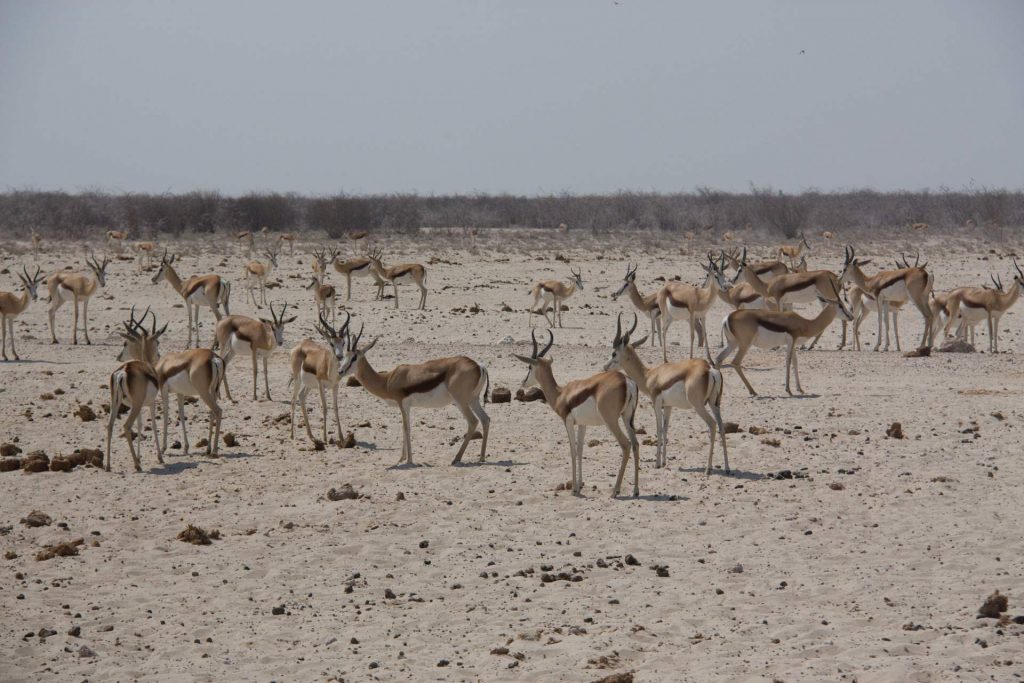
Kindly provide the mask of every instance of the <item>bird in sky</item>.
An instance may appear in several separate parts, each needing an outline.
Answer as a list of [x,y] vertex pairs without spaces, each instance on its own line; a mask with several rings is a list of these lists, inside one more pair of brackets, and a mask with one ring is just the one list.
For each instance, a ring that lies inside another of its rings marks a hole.
[[799,53],[800,55],[801,53],[801,55],[806,53],[806,51],[802,49]]

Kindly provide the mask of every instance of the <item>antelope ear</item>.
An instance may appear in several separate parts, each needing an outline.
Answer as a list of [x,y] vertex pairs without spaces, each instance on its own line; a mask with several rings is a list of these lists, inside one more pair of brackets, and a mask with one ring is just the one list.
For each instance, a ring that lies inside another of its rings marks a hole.
[[532,365],[536,363],[536,359],[518,354],[512,354],[513,357],[520,361]]
[[273,326],[273,322],[272,321],[265,318],[260,317],[259,320],[262,322]]
[[119,333],[119,337],[120,335],[124,340],[128,341],[132,341],[133,339],[132,337],[127,334],[122,332],[123,333]]
[[861,266],[868,265],[873,261],[870,259],[865,259],[861,260],[857,260],[855,265]]
[[641,338],[635,341],[630,342],[630,345],[634,348],[638,348],[642,346],[647,340],[649,335],[646,335]]
[[283,321],[282,320],[283,324],[287,324],[293,322],[297,319],[297,316],[293,316],[289,318]]

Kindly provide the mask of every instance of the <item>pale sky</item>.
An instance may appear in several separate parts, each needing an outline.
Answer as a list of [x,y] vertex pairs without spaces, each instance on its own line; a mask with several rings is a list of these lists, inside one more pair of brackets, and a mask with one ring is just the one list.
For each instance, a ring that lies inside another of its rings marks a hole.
[[701,2],[622,0],[277,2],[210,0],[146,1],[0,0],[0,189],[101,189],[117,192],[215,190],[230,194],[267,190],[304,193],[601,193],[619,190],[689,191],[698,186],[745,192],[753,184],[788,190],[872,187],[879,190],[977,186],[1024,187],[1024,3],[1016,0],[745,1]]

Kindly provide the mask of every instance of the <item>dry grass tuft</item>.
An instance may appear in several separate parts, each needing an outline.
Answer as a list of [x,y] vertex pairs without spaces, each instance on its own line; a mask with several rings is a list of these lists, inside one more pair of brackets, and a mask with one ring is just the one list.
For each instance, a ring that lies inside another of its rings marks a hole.
[[177,535],[178,540],[196,545],[208,545],[212,544],[212,540],[216,540],[220,539],[220,533],[217,529],[208,533],[200,527],[189,524],[184,530]]
[[985,618],[999,618],[1002,613],[1007,611],[1008,607],[1008,600],[1007,596],[1000,594],[997,589],[988,597],[978,611],[978,617]]

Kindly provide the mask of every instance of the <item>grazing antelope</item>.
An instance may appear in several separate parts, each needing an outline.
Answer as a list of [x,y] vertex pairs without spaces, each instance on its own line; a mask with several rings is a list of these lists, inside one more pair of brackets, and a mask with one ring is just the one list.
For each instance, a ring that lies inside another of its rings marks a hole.
[[294,255],[294,245],[296,238],[294,234],[290,233],[282,233],[278,238],[279,242],[287,242],[289,246],[289,255],[292,256]]
[[305,288],[313,291],[319,317],[325,317],[330,316],[332,323],[336,321],[336,292],[334,286],[323,284],[320,277],[313,275],[311,283]]
[[874,351],[878,351],[881,345],[883,322],[885,330],[885,347],[888,351],[890,334],[889,315],[893,303],[911,301],[922,314],[925,324],[920,346],[925,347],[930,343],[933,318],[928,299],[933,286],[933,276],[925,270],[927,265],[881,271],[868,278],[861,268],[867,261],[857,261],[852,246],[847,245],[843,270],[839,279],[843,283],[851,281],[874,298],[877,302],[879,333],[876,339]]
[[521,386],[539,386],[544,395],[546,403],[563,421],[569,438],[572,476],[572,494],[580,496],[583,481],[582,460],[586,427],[605,425],[616,439],[621,449],[621,461],[617,478],[612,491],[613,498],[619,495],[631,450],[634,462],[634,497],[639,496],[639,444],[633,423],[638,402],[638,387],[636,382],[617,371],[604,371],[588,378],[571,381],[562,386],[555,380],[552,369],[552,359],[545,357],[555,341],[553,333],[548,329],[549,343],[539,353],[535,332],[531,330],[533,346],[531,357],[513,354],[515,358],[529,365],[528,373]]
[[295,404],[299,401],[310,441],[315,443],[306,406],[306,398],[310,389],[316,389],[320,397],[323,420],[322,442],[327,443],[327,427],[328,419],[325,389],[329,388],[332,392],[336,428],[339,442],[342,436],[338,406],[338,388],[340,383],[339,364],[347,352],[348,330],[350,316],[346,311],[346,318],[340,330],[336,330],[321,313],[316,330],[332,347],[327,348],[307,339],[295,346],[290,353],[291,369],[291,379],[293,390],[291,404],[291,439],[295,439]]
[[55,335],[54,328],[55,313],[65,302],[72,301],[74,307],[73,330],[73,344],[77,344],[77,337],[79,313],[79,303],[82,303],[83,327],[86,344],[91,344],[88,332],[88,302],[99,286],[104,288],[106,281],[106,268],[110,264],[105,255],[101,263],[92,256],[87,256],[86,263],[93,273],[92,278],[76,273],[59,272],[50,276],[47,283],[50,301],[48,316],[52,344],[59,343]]
[[378,277],[392,285],[395,298],[395,309],[399,308],[398,293],[398,284],[415,283],[420,291],[420,300],[418,310],[424,310],[427,295],[426,280],[426,270],[423,265],[416,263],[402,264],[384,268],[381,261],[382,252],[377,250],[369,255],[371,266]]
[[736,351],[732,365],[752,396],[757,395],[742,370],[742,360],[752,346],[771,349],[783,345],[787,346],[785,387],[787,394],[792,395],[790,387],[790,367],[796,380],[797,392],[804,394],[799,378],[796,348],[799,341],[818,338],[839,313],[846,321],[852,320],[852,314],[843,303],[837,286],[832,284],[832,297],[826,298],[819,294],[818,298],[824,306],[818,316],[812,319],[807,319],[792,311],[777,311],[761,309],[738,310],[729,314],[722,325],[728,345],[717,357],[714,365],[719,366],[732,352]]
[[[247,281],[247,291],[255,307],[260,308],[267,303],[265,294],[266,286],[266,282],[272,270],[278,266],[277,258],[278,254],[275,250],[267,250],[264,252],[268,262],[254,261],[250,261],[245,268],[243,274]],[[261,295],[261,303],[257,303],[254,292],[258,285]]]
[[780,245],[777,249],[777,253],[780,258],[787,256],[792,264],[805,248],[809,251],[810,247],[803,232],[799,234],[800,239],[796,245],[790,245],[786,244]]
[[635,285],[637,266],[632,267],[627,263],[627,271],[621,288],[611,295],[612,300],[617,300],[624,292],[628,292],[629,297],[634,306],[642,313],[649,318],[651,325],[650,337],[652,347],[658,342],[663,345],[664,341],[661,334],[661,311],[658,301],[658,293],[654,292],[644,296]]
[[30,275],[25,266],[23,266],[23,273],[19,273],[18,277],[22,283],[24,290],[20,296],[10,292],[0,292],[0,333],[2,333],[2,344],[0,348],[3,360],[7,362],[8,358],[6,350],[8,331],[11,339],[10,345],[14,360],[21,360],[15,348],[14,320],[25,311],[31,301],[36,301],[38,297],[37,292],[38,286],[45,278],[38,267],[33,275]]
[[[859,331],[862,323],[869,313],[877,312],[877,299],[856,285],[850,284],[849,292],[850,309],[854,316],[852,334],[854,351],[860,351],[861,347]],[[900,335],[898,325],[898,316],[905,302],[901,301],[890,302],[890,310],[895,336],[896,351],[901,351]],[[845,347],[846,339],[845,333],[839,345],[840,350]]]
[[215,274],[193,276],[182,282],[172,265],[178,257],[169,254],[165,248],[158,270],[152,279],[153,285],[164,279],[183,297],[188,316],[188,337],[187,348],[192,346],[192,332],[194,323],[196,346],[199,347],[199,306],[208,306],[218,322],[222,317],[219,307],[223,306],[224,315],[229,315],[230,282]]
[[716,432],[721,435],[725,474],[730,473],[724,427],[720,411],[723,383],[721,371],[712,365],[709,351],[705,345],[708,360],[694,359],[662,364],[649,369],[634,350],[643,344],[643,338],[631,343],[631,335],[636,330],[637,320],[635,313],[633,327],[623,335],[620,314],[615,337],[612,344],[612,355],[604,370],[620,369],[652,400],[656,418],[657,448],[655,459],[657,468],[666,467],[669,422],[673,408],[691,409],[706,423],[709,433],[710,444],[705,474],[711,474]]
[[[267,362],[274,349],[284,344],[283,330],[285,325],[294,321],[297,317],[283,318],[288,305],[286,302],[279,313],[275,313],[272,303],[269,307],[272,319],[259,318],[258,320],[243,315],[229,315],[222,318],[217,322],[216,329],[215,349],[222,349],[225,368],[235,355],[248,356],[252,359],[253,386],[253,399],[257,401],[257,361],[262,360],[265,383],[265,394],[267,401],[272,400],[270,395]],[[228,399],[233,401],[225,373],[223,385]]]
[[167,325],[157,331],[155,315],[151,330],[146,330],[143,324],[150,309],[136,322],[133,307],[130,322],[123,322],[126,331],[121,333],[125,345],[116,360],[123,362],[111,375],[109,381],[110,399],[110,413],[107,426],[106,460],[105,471],[110,472],[113,429],[122,405],[128,405],[130,410],[121,432],[127,441],[136,472],[142,472],[140,459],[134,444],[133,424],[141,438],[142,432],[142,409],[149,408],[152,431],[158,463],[164,464],[156,421],[156,399],[159,393],[159,379],[153,366],[159,357],[159,338],[166,332]]
[[[536,312],[536,305],[543,299],[543,305],[541,311],[546,321],[552,327],[558,326],[562,328],[562,317],[561,306],[562,302],[570,297],[578,290],[582,291],[584,288],[581,273],[578,269],[572,269],[568,284],[555,280],[540,281],[533,286],[530,293],[533,297],[533,302],[529,309],[529,326],[533,328],[533,316]],[[547,310],[549,303],[553,309],[552,319],[548,319]]]
[[701,287],[675,282],[666,283],[657,295],[659,307],[661,311],[663,362],[667,362],[667,333],[673,320],[686,318],[690,326],[690,346],[689,357],[693,358],[695,335],[699,345],[704,346],[707,342],[704,333],[704,320],[721,287],[719,280],[714,275],[717,269],[709,253],[710,266],[700,264],[706,275],[705,282]]
[[372,266],[371,258],[365,257],[358,257],[342,262],[334,260],[333,265],[336,271],[345,276],[347,288],[346,301],[351,300],[351,291],[352,277],[373,277],[377,288],[377,294],[375,298],[378,300],[383,298],[383,292],[386,282],[380,277]]
[[128,237],[128,231],[122,231],[108,230],[106,233],[108,247],[113,246],[116,252],[120,252],[123,244]]
[[483,365],[465,356],[436,359],[415,365],[399,365],[389,371],[377,373],[366,358],[366,353],[376,345],[378,337],[361,349],[359,345],[363,330],[361,326],[359,333],[350,339],[348,351],[341,364],[339,376],[344,377],[352,373],[366,390],[391,405],[397,406],[401,412],[403,436],[402,453],[398,465],[413,465],[411,445],[411,409],[416,408],[440,408],[455,404],[467,421],[467,429],[461,446],[451,464],[459,464],[479,423],[482,429],[482,442],[479,461],[485,461],[490,419],[484,410],[481,399],[486,402],[490,374]]
[[1003,315],[1017,300],[1024,288],[1024,274],[1014,257],[1013,262],[1016,272],[1013,285],[1008,292],[1003,293],[1001,279],[992,278],[998,289],[994,290],[982,288],[962,288],[950,297],[947,305],[950,312],[950,323],[955,319],[962,322],[962,328],[958,331],[958,335],[965,334],[964,328],[970,329],[971,343],[974,344],[974,328],[982,319],[987,322],[989,337],[989,352],[998,353],[998,341],[999,323]]

